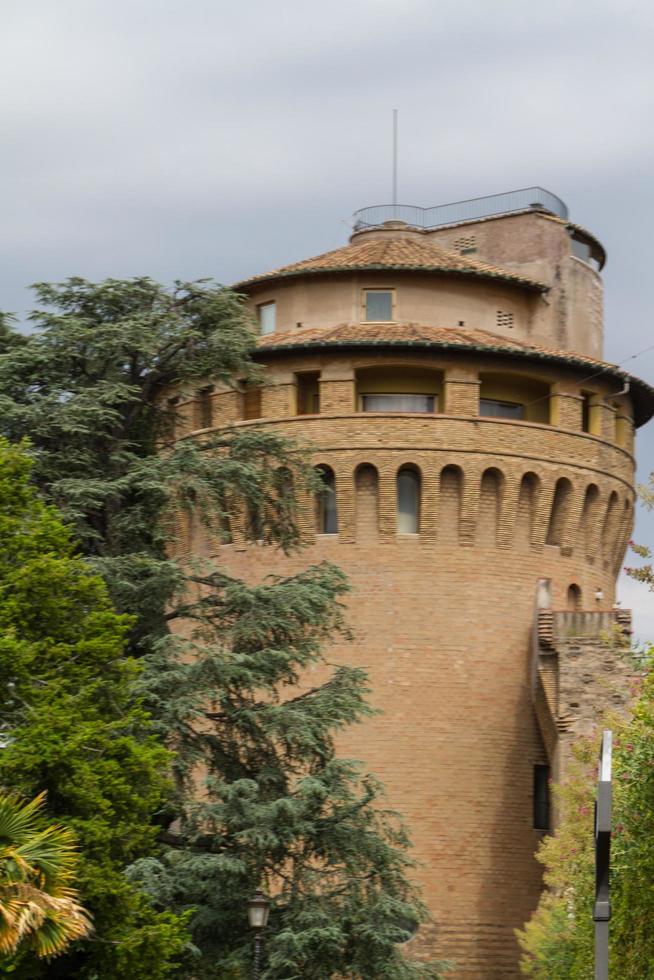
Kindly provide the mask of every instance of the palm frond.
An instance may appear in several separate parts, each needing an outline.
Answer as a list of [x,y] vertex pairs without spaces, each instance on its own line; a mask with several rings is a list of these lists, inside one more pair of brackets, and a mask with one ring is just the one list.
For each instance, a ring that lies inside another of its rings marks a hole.
[[42,794],[30,801],[24,801],[10,793],[0,793],[0,954],[10,955],[22,947],[32,948],[38,957],[52,957],[62,952],[71,942],[89,935],[92,930],[91,917],[79,902],[76,890],[70,886],[74,878],[77,856],[74,834],[59,824],[44,824],[43,811],[46,796]]

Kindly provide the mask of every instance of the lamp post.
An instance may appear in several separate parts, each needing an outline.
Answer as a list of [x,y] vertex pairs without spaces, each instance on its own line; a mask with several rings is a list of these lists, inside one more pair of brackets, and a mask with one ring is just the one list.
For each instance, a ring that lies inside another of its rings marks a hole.
[[257,891],[253,898],[248,901],[248,917],[250,927],[255,931],[254,948],[254,970],[253,974],[254,980],[259,980],[261,972],[261,958],[262,934],[267,925],[270,907],[270,901],[267,896],[260,891]]
[[610,894],[609,884],[612,812],[612,732],[606,729],[603,733],[600,758],[599,777],[595,810],[595,847],[596,899],[593,911],[593,917],[595,925],[595,980],[609,980],[609,922],[611,917]]

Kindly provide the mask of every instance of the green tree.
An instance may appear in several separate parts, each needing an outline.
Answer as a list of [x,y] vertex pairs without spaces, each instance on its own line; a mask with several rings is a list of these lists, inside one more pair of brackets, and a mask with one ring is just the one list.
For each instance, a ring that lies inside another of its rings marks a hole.
[[76,833],[80,848],[77,880],[83,902],[94,918],[95,934],[55,962],[41,966],[27,955],[11,968],[16,976],[158,977],[164,964],[173,962],[187,940],[185,929],[175,916],[155,911],[145,896],[128,885],[121,871],[130,860],[152,853],[158,828],[151,818],[167,796],[169,754],[153,737],[146,714],[132,693],[139,666],[123,653],[130,620],[113,612],[104,584],[74,552],[70,534],[55,511],[41,502],[29,481],[31,463],[25,449],[0,440],[0,687],[4,693],[0,715],[3,748],[0,752],[0,784],[27,795],[47,792],[47,811]]
[[352,667],[333,670],[312,690],[301,687],[305,669],[321,661],[320,646],[343,626],[338,600],[346,587],[342,575],[331,566],[314,567],[292,578],[251,586],[229,579],[208,562],[186,570],[169,557],[170,517],[179,506],[193,511],[216,535],[225,534],[230,518],[241,506],[250,510],[252,532],[269,544],[288,549],[299,543],[290,484],[316,490],[316,479],[297,447],[260,428],[219,429],[200,446],[188,439],[160,450],[174,421],[167,396],[174,390],[191,392],[208,381],[257,380],[249,357],[254,333],[240,298],[208,283],[179,283],[171,292],[146,279],[91,284],[75,278],[59,286],[36,286],[43,308],[32,316],[38,332],[23,340],[7,336],[0,362],[0,408],[7,431],[15,439],[29,432],[36,450],[35,477],[40,488],[73,522],[85,553],[104,576],[119,611],[136,614],[130,649],[146,658],[139,688],[163,738],[175,746],[175,788],[164,833],[166,852],[134,863],[130,875],[148,888],[161,909],[191,912],[196,956],[183,975],[219,977],[246,967],[250,945],[245,928],[245,901],[258,885],[266,883],[275,897],[267,976],[271,978],[310,977],[415,978],[437,976],[437,967],[406,963],[396,946],[425,914],[407,880],[406,835],[396,819],[380,806],[380,788],[353,763],[335,758],[332,735],[367,714],[365,675]]
[[41,811],[44,800],[43,794],[28,802],[7,793],[0,793],[0,959],[12,960],[19,949],[33,949],[38,957],[53,957],[61,953],[72,941],[88,936],[93,929],[87,911],[80,905],[74,885],[77,858],[75,837],[69,829],[44,821]]
[[[368,714],[365,674],[355,668],[341,667],[314,688],[300,682],[308,668],[322,663],[320,644],[343,625],[334,597],[346,589],[342,574],[331,566],[320,566],[295,577],[250,587],[214,573],[212,590],[184,613],[195,625],[192,642],[197,655],[188,661],[189,644],[171,637],[163,646],[157,666],[146,680],[150,697],[156,696],[164,726],[174,732],[183,803],[178,813],[179,824],[161,859],[143,859],[131,868],[131,878],[143,883],[160,904],[181,911],[194,906],[193,936],[202,953],[194,976],[217,977],[216,966],[247,965],[252,945],[245,916],[246,901],[259,884],[275,895],[269,932],[267,978],[408,978],[438,976],[436,967],[409,965],[398,952],[397,944],[406,940],[425,914],[407,880],[406,835],[396,816],[382,807],[380,787],[371,776],[362,776],[356,763],[335,758],[333,733]],[[206,774],[199,794],[193,780],[198,768]]]

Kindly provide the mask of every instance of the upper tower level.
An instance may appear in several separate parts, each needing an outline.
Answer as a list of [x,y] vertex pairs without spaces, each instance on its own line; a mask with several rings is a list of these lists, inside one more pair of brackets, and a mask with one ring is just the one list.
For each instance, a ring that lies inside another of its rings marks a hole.
[[602,284],[599,272],[605,261],[604,249],[592,235],[568,221],[566,206],[555,196],[537,188],[426,209],[401,205],[378,206],[357,211],[349,245],[238,283],[257,308],[264,332],[283,332],[369,322],[487,330],[513,340],[600,358],[603,349]]

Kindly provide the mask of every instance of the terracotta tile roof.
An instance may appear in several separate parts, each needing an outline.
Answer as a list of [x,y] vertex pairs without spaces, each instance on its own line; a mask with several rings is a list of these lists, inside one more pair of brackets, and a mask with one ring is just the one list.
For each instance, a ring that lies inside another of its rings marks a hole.
[[518,284],[533,290],[546,291],[548,287],[542,283],[501,268],[458,254],[432,242],[416,239],[382,237],[352,243],[340,248],[242,281],[234,286],[236,290],[270,280],[310,274],[320,274],[351,270],[392,270],[424,271],[445,274],[471,276],[488,279],[497,279]]
[[575,352],[554,349],[498,335],[487,330],[446,327],[439,327],[408,322],[384,323],[346,323],[326,328],[307,328],[275,333],[257,338],[257,355],[270,355],[302,349],[320,349],[338,347],[360,348],[375,347],[434,348],[495,354],[529,360],[563,364],[573,368],[582,369],[588,378],[603,374],[630,383],[635,406],[636,422],[641,425],[654,414],[654,389],[644,382],[621,370],[618,366]]
[[505,337],[483,329],[451,327],[439,327],[411,322],[377,323],[345,323],[326,328],[307,328],[269,334],[258,338],[258,349],[299,347],[338,346],[353,344],[373,345],[384,344],[423,345],[460,348],[469,347],[524,352],[545,353],[562,357],[571,356],[590,365],[604,365],[604,363],[583,355],[529,344],[517,339]]

